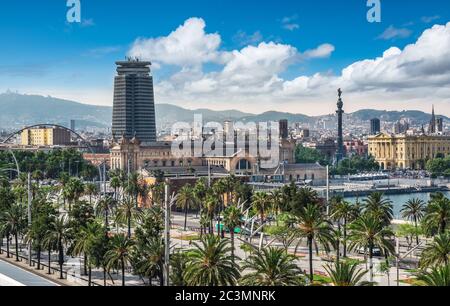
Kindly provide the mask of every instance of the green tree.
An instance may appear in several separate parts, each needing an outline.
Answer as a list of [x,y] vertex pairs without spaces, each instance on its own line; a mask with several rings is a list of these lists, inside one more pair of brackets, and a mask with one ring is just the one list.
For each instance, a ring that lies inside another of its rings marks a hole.
[[306,238],[309,251],[309,263],[310,281],[313,282],[314,275],[313,264],[313,245],[321,244],[328,253],[329,247],[333,240],[333,230],[331,224],[325,217],[318,206],[313,204],[309,204],[299,212],[297,218],[297,224],[298,226],[297,231],[299,238]]
[[[19,245],[18,238],[21,232],[24,228],[24,211],[20,205],[13,203],[6,211],[2,212],[0,219],[0,227],[2,227],[1,231],[7,233],[7,240],[9,235],[13,235],[15,242],[15,249],[16,261],[19,261]],[[9,256],[9,244],[7,252]]]
[[184,185],[180,190],[177,195],[176,202],[178,207],[184,210],[184,231],[186,231],[187,227],[187,221],[188,211],[191,209],[195,202],[193,190],[191,186],[187,185]]
[[110,248],[105,255],[106,265],[108,269],[114,268],[121,269],[122,273],[122,286],[125,286],[125,268],[131,264],[133,249],[134,251],[134,242],[123,234],[117,234],[111,238]]
[[85,192],[89,197],[89,202],[91,206],[92,204],[92,197],[98,195],[98,188],[96,184],[92,183],[87,183],[85,186]]
[[237,206],[233,205],[232,205],[228,207],[227,207],[224,212],[224,226],[229,230],[231,238],[231,254],[234,259],[235,257],[235,242],[234,244],[235,236],[235,230],[242,225],[242,221],[243,215],[241,211]]
[[60,279],[63,279],[63,265],[65,260],[64,255],[64,247],[69,244],[71,237],[70,228],[65,216],[61,216],[55,219],[51,224],[46,234],[44,239],[44,243],[48,246],[55,245],[58,252],[58,260],[60,276]]
[[[414,225],[417,231],[418,228],[418,222],[420,222],[424,216],[426,211],[426,207],[425,202],[421,200],[416,198],[417,199],[411,199],[406,202],[401,209],[402,217],[414,222]],[[419,236],[417,233],[416,240],[417,246],[419,243]]]
[[345,287],[362,286],[366,286],[371,285],[369,282],[361,281],[368,272],[359,268],[358,267],[358,263],[352,263],[345,261],[341,261],[333,264],[328,264],[324,266],[324,268],[331,279],[334,286]]
[[133,262],[134,272],[144,278],[149,279],[149,284],[152,285],[152,279],[156,277],[160,280],[160,286],[163,286],[164,282],[164,255],[165,251],[164,242],[161,237],[148,237],[144,243],[136,243],[135,250],[132,262]]
[[187,267],[188,259],[187,252],[179,251],[178,251],[170,255],[170,282],[172,286],[179,286],[177,287],[185,286],[187,285],[185,280],[183,274]]
[[435,194],[431,200],[427,208],[426,213],[423,220],[424,222],[425,228],[430,234],[443,233],[446,231],[450,220],[450,199],[446,198],[441,194]]
[[438,266],[434,267],[429,271],[424,270],[419,273],[417,279],[422,282],[424,286],[439,287],[449,287],[450,285],[450,265],[448,264],[444,266]]
[[393,218],[393,206],[392,201],[386,199],[382,193],[378,192],[372,192],[363,202],[364,212],[373,214],[382,220],[385,226],[389,225]]
[[228,239],[221,239],[218,237],[211,234],[203,237],[199,244],[195,242],[193,244],[195,249],[188,251],[188,263],[183,276],[188,286],[231,286],[235,285],[240,277],[239,267],[234,261],[231,255],[229,254],[231,250]]
[[142,214],[140,210],[136,208],[131,197],[125,197],[122,202],[117,211],[117,218],[116,222],[118,222],[121,224],[126,224],[127,228],[127,237],[131,239],[131,230],[133,222],[141,220]]
[[363,215],[354,221],[350,226],[350,231],[349,238],[350,242],[349,247],[350,250],[355,250],[359,249],[368,250],[369,260],[369,270],[370,282],[373,282],[373,257],[374,249],[378,247],[387,254],[394,254],[394,247],[391,241],[386,238],[394,235],[392,231],[386,228],[382,221],[376,215],[368,213]]
[[298,286],[304,284],[304,280],[301,276],[302,272],[301,271],[295,262],[296,258],[292,255],[288,255],[284,250],[271,247],[253,253],[246,259],[242,267],[242,270],[250,270],[242,278],[240,282],[242,285],[253,286]]
[[66,186],[64,191],[66,195],[67,199],[69,203],[69,211],[71,211],[72,205],[73,203],[78,201],[81,196],[83,195],[85,188],[84,184],[79,178],[71,177],[68,182]]
[[422,253],[420,262],[420,266],[426,268],[431,266],[448,265],[450,258],[450,233],[446,232],[434,237],[433,242],[424,249]]
[[301,164],[308,164],[315,163],[319,162],[322,165],[326,165],[330,164],[326,156],[319,151],[315,149],[309,148],[307,148],[301,145],[300,145],[296,147],[295,154],[296,163]]

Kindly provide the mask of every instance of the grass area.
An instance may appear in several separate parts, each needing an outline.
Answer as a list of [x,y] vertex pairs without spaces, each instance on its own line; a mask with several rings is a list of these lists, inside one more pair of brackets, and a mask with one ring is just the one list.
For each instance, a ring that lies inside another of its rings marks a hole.
[[332,283],[331,278],[327,276],[319,275],[315,274],[313,280],[314,278],[314,283],[317,285],[324,285]]
[[175,236],[172,238],[184,241],[196,241],[200,240],[200,236],[198,235],[183,235],[179,236]]

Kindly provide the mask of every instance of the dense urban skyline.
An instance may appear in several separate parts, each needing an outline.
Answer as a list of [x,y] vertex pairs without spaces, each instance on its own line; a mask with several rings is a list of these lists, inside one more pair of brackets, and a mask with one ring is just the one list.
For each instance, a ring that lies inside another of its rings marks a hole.
[[[111,63],[128,55],[134,55],[153,62],[156,102],[174,104],[189,108],[234,109],[256,113],[274,109],[312,115],[325,114],[335,107],[335,88],[342,87],[346,95],[346,112],[369,108],[394,110],[415,109],[429,112],[432,102],[442,114],[448,115],[450,73],[448,69],[450,30],[448,4],[442,1],[410,2],[407,6],[391,1],[382,1],[382,23],[368,23],[366,1],[355,1],[347,3],[344,10],[338,1],[322,1],[321,5],[287,1],[282,5],[249,1],[239,4],[239,11],[231,2],[219,1],[212,5],[202,0],[187,4],[175,2],[165,4],[130,1],[126,6],[118,1],[103,2],[82,1],[82,22],[78,24],[67,23],[65,0],[57,4],[47,1],[28,4],[26,11],[17,3],[4,4],[0,14],[0,33],[9,42],[0,52],[8,62],[0,66],[0,93],[9,89],[70,99],[90,104],[112,105],[113,80],[114,72]],[[123,16],[126,24],[110,16]],[[18,28],[14,32],[7,30],[12,26]]]

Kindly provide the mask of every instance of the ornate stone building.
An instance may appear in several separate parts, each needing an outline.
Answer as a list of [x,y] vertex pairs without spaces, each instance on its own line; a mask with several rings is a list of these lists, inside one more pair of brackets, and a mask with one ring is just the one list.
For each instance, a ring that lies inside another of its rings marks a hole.
[[[121,169],[127,171],[138,171],[145,168],[146,170],[159,169],[169,173],[171,168],[209,166],[221,167],[231,174],[253,174],[259,172],[259,165],[261,161],[258,157],[253,156],[247,152],[244,154],[235,153],[230,155],[193,157],[177,157],[172,152],[172,142],[141,143],[136,137],[130,140],[123,136],[117,141],[116,141],[111,149],[111,169]],[[280,163],[292,164],[296,161],[294,155],[295,149],[295,141],[291,139],[280,139],[279,157]],[[193,151],[190,156],[195,156]]]
[[388,170],[395,169],[413,169],[417,170],[424,169],[427,161],[437,157],[439,153],[445,156],[450,155],[450,136],[428,135],[411,136],[403,134],[398,135],[380,134],[369,138],[369,154],[375,157],[376,161],[380,164],[380,168]]

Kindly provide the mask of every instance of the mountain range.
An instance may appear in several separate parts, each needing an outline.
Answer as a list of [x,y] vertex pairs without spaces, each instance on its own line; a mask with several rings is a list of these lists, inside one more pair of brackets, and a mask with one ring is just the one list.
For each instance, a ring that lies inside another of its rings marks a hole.
[[[107,128],[111,127],[112,107],[89,105],[48,96],[30,95],[8,92],[0,95],[0,128],[9,130],[23,127],[28,125],[50,123],[68,126],[71,119],[76,120],[76,128]],[[270,111],[260,114],[252,114],[235,110],[217,111],[206,109],[189,110],[170,104],[156,104],[156,110],[157,124],[158,128],[167,128],[177,121],[192,122],[195,114],[202,114],[204,122],[221,122],[227,120],[247,122],[251,121],[256,122],[276,121],[287,118],[290,122],[300,122],[306,124],[312,124],[331,115],[317,116]],[[364,109],[346,115],[354,120],[367,121],[375,117],[385,121],[393,122],[404,118],[408,118],[420,124],[425,124],[429,122],[431,115],[420,111],[389,111]],[[447,122],[450,118],[443,117]]]

